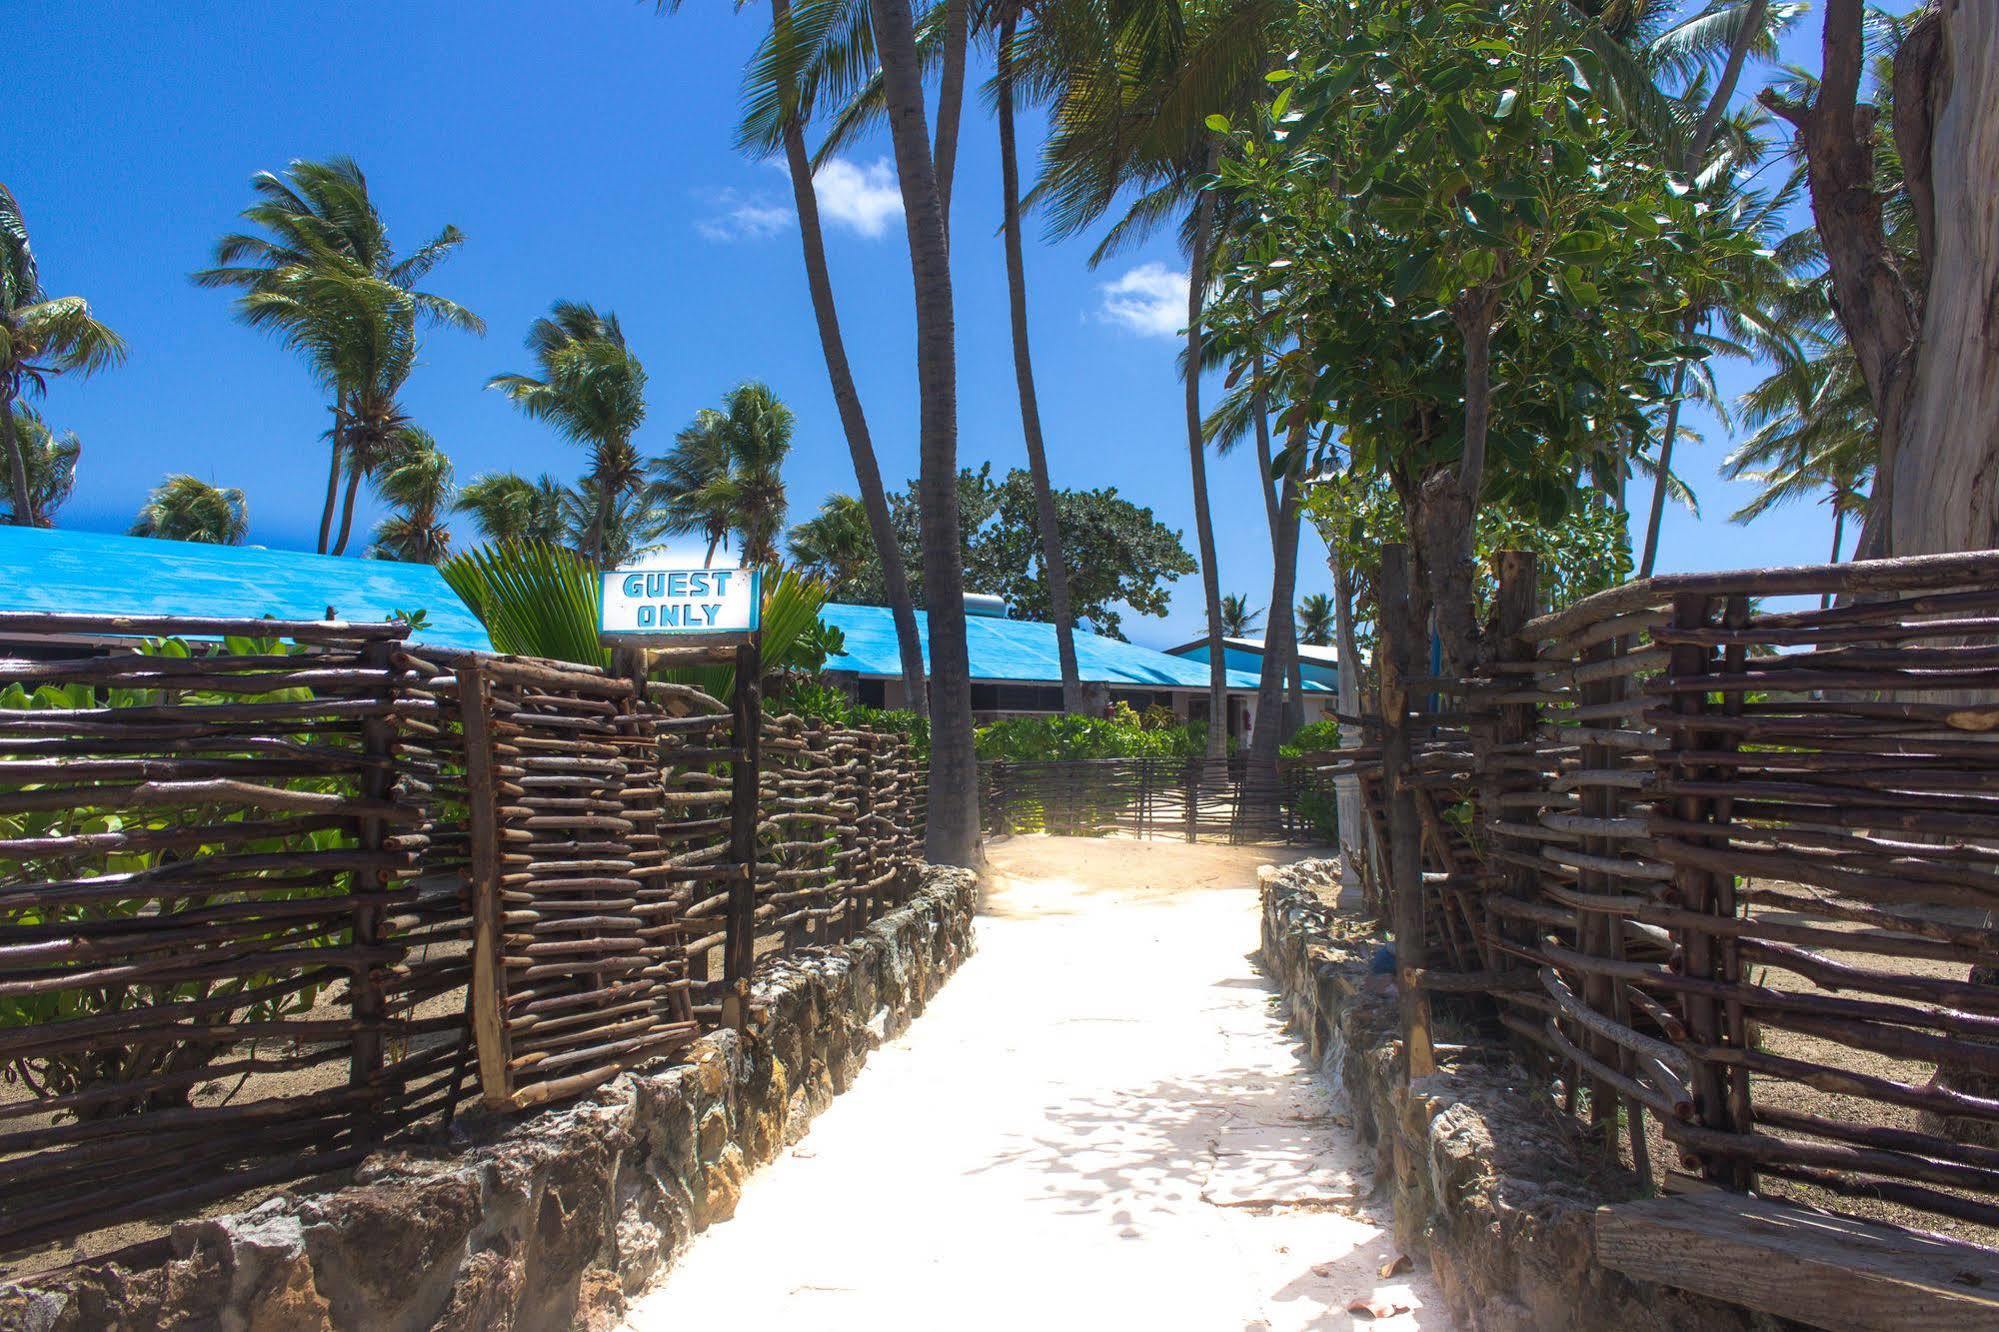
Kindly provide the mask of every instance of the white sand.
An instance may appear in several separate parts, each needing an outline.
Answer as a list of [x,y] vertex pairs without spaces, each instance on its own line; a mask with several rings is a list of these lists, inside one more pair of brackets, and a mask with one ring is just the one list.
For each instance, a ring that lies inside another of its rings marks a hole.
[[[1180,1329],[1221,1330],[1449,1326],[1428,1273],[1377,1275],[1395,1251],[1369,1204],[1371,1154],[1361,1151],[1326,1085],[1307,1073],[1275,1013],[1272,989],[1249,961],[1256,944],[1255,866],[1287,852],[1119,840],[1019,838],[993,845],[990,911],[978,921],[978,950],[905,1035],[885,1046],[797,1146],[751,1178],[735,1218],[697,1237],[685,1259],[631,1309],[631,1329],[960,1329]],[[1350,1301],[1379,1296],[1417,1310],[1377,1320],[1345,1312]]]

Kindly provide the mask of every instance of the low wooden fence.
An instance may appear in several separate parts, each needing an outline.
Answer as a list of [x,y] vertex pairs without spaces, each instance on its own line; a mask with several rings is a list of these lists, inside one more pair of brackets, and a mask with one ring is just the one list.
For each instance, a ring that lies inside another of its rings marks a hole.
[[[0,662],[0,1255],[348,1166],[382,1140],[434,1130],[468,1107],[519,1110],[582,1091],[736,1016],[757,954],[849,934],[907,893],[921,859],[924,771],[901,737],[759,715],[753,686],[730,708],[692,688],[619,678],[575,665],[412,648],[403,626],[0,615],[9,640],[51,639],[47,660]],[[59,658],[55,643],[123,635],[161,639],[138,653]]]
[[1071,836],[1121,835],[1248,843],[1337,843],[1331,777],[1316,763],[1282,760],[1276,779],[1252,775],[1243,756],[1219,760],[1167,757],[1028,761],[989,760],[980,764],[982,816],[988,836],[1040,832]]
[[[1412,1069],[1428,1064],[1430,993],[1487,994],[1498,1022],[1561,1074],[1571,1100],[1608,1136],[1624,1126],[1631,1160],[1649,1173],[1652,1141],[1721,1187],[1868,1198],[1984,1226],[1999,1225],[1999,703],[1999,552],[1645,580],[1533,617],[1531,556],[1502,560],[1495,651],[1473,679],[1419,676],[1396,550],[1384,570],[1381,714],[1360,767],[1370,819],[1390,857],[1382,911],[1395,923]],[[1811,598],[1772,609],[1762,598]]]

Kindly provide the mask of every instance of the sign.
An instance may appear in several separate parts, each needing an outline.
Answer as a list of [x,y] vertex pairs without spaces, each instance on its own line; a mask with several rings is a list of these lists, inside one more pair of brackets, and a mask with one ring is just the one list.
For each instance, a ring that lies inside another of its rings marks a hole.
[[745,635],[759,631],[761,615],[761,572],[736,568],[648,569],[612,570],[603,574],[599,625],[603,635],[675,638]]

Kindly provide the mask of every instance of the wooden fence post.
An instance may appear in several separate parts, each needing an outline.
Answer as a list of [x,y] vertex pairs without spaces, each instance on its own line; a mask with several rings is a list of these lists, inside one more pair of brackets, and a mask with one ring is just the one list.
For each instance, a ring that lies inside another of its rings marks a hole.
[[[391,885],[390,872],[380,868],[354,872],[352,883],[361,899],[352,916],[354,949],[360,956],[355,965],[349,999],[356,1024],[350,1048],[349,1086],[357,1089],[379,1083],[385,1060],[386,1003],[381,964],[374,955],[383,941],[384,910],[381,897]],[[358,782],[363,799],[378,803],[391,799],[395,781],[395,722],[391,716],[371,716],[360,724],[361,753],[367,761]],[[382,696],[385,702],[396,698],[394,655],[402,645],[396,638],[373,638],[360,647],[361,665],[384,674]],[[372,1147],[380,1134],[380,1102],[378,1098],[363,1101],[357,1109],[356,1147]],[[358,821],[358,845],[363,852],[381,851],[386,833],[381,819],[366,816]]]
[[736,649],[733,708],[734,760],[732,764],[730,861],[734,871],[728,895],[724,959],[723,1023],[741,1031],[746,1023],[749,978],[754,968],[757,846],[760,797],[761,667],[760,642],[754,637]]
[[1419,985],[1426,960],[1426,931],[1420,851],[1420,825],[1414,790],[1408,782],[1412,767],[1408,712],[1408,680],[1413,651],[1412,640],[1422,627],[1410,623],[1408,548],[1400,543],[1383,546],[1379,605],[1381,622],[1380,706],[1384,732],[1383,775],[1389,809],[1391,906],[1398,974],[1398,991],[1408,1079],[1423,1077],[1435,1071],[1427,998]]
[[482,664],[473,661],[458,669],[457,676],[465,754],[474,953],[470,992],[471,1020],[477,1055],[482,1101],[490,1109],[510,1106],[513,1090],[504,1015],[506,984],[499,937],[500,915],[499,889],[500,867],[496,785],[490,724],[490,680]]

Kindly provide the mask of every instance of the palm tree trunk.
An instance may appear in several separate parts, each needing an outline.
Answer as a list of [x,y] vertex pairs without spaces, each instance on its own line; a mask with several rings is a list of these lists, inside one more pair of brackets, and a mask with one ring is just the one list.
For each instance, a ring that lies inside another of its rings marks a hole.
[[[1287,474],[1282,484],[1277,535],[1273,550],[1274,564],[1271,597],[1265,627],[1256,724],[1252,738],[1251,769],[1274,781],[1279,747],[1284,737],[1285,686],[1296,660],[1294,609],[1300,494],[1295,476]],[[1288,444],[1294,451],[1304,444],[1308,427],[1302,411],[1292,425]]]
[[344,434],[339,407],[334,408],[334,422],[330,451],[329,467],[326,491],[318,537],[317,553],[324,554],[328,552],[337,500],[339,478],[342,464]]
[[[1674,445],[1676,441],[1688,366],[1683,362],[1676,367],[1669,405],[1667,409],[1650,507],[1644,547],[1637,574],[1641,578],[1650,576],[1654,571]],[[1692,332],[1693,316],[1689,314],[1686,332]]]
[[[1208,756],[1211,760],[1227,756],[1227,695],[1218,570],[1205,466],[1205,447],[1199,381],[1202,358],[1202,314],[1210,236],[1213,226],[1214,204],[1211,192],[1202,191],[1196,204],[1190,259],[1185,396],[1195,522],[1208,627],[1210,670]],[[1207,166],[1213,167],[1213,150]]]
[[[808,284],[820,342],[838,412],[853,461],[858,489],[882,570],[884,592],[896,629],[907,709],[921,713],[927,710],[924,659],[906,570],[868,426],[845,349],[825,255],[823,233],[802,126],[794,114],[787,117],[781,135],[798,215]],[[790,23],[790,0],[773,0],[773,23]]]
[[343,556],[350,536],[358,489],[362,474],[359,465],[349,467],[342,508],[342,514],[337,539],[330,554]]
[[950,230],[952,191],[965,85],[970,23],[970,0],[948,0],[934,152],[935,173],[947,240]]
[[[1835,564],[1840,563],[1840,554],[1843,541],[1843,531],[1845,511],[1841,496],[1835,493],[1833,505],[1835,517],[1833,531],[1830,563]],[[1821,595],[1821,609],[1829,609],[1832,603],[1832,593],[1826,592]]]
[[35,525],[34,498],[28,475],[25,455],[20,441],[17,423],[14,414],[14,395],[0,396],[0,426],[4,426],[8,457],[12,503],[12,521],[15,526],[31,526]]
[[909,0],[870,0],[889,122],[904,205],[915,294],[920,404],[920,505],[931,666],[929,697],[932,735],[927,847],[932,863],[969,866],[982,860],[964,601],[957,467],[955,332],[948,238],[929,137]]
[[1003,182],[1003,225],[1015,367],[1024,437],[1036,507],[1036,519],[1057,642],[1064,712],[1074,714],[1084,710],[1067,570],[1052,483],[1047,462],[1030,351],[1027,316],[1014,107],[1012,46],[1018,13],[1017,6],[1009,5],[1001,21],[997,62],[997,111]]

